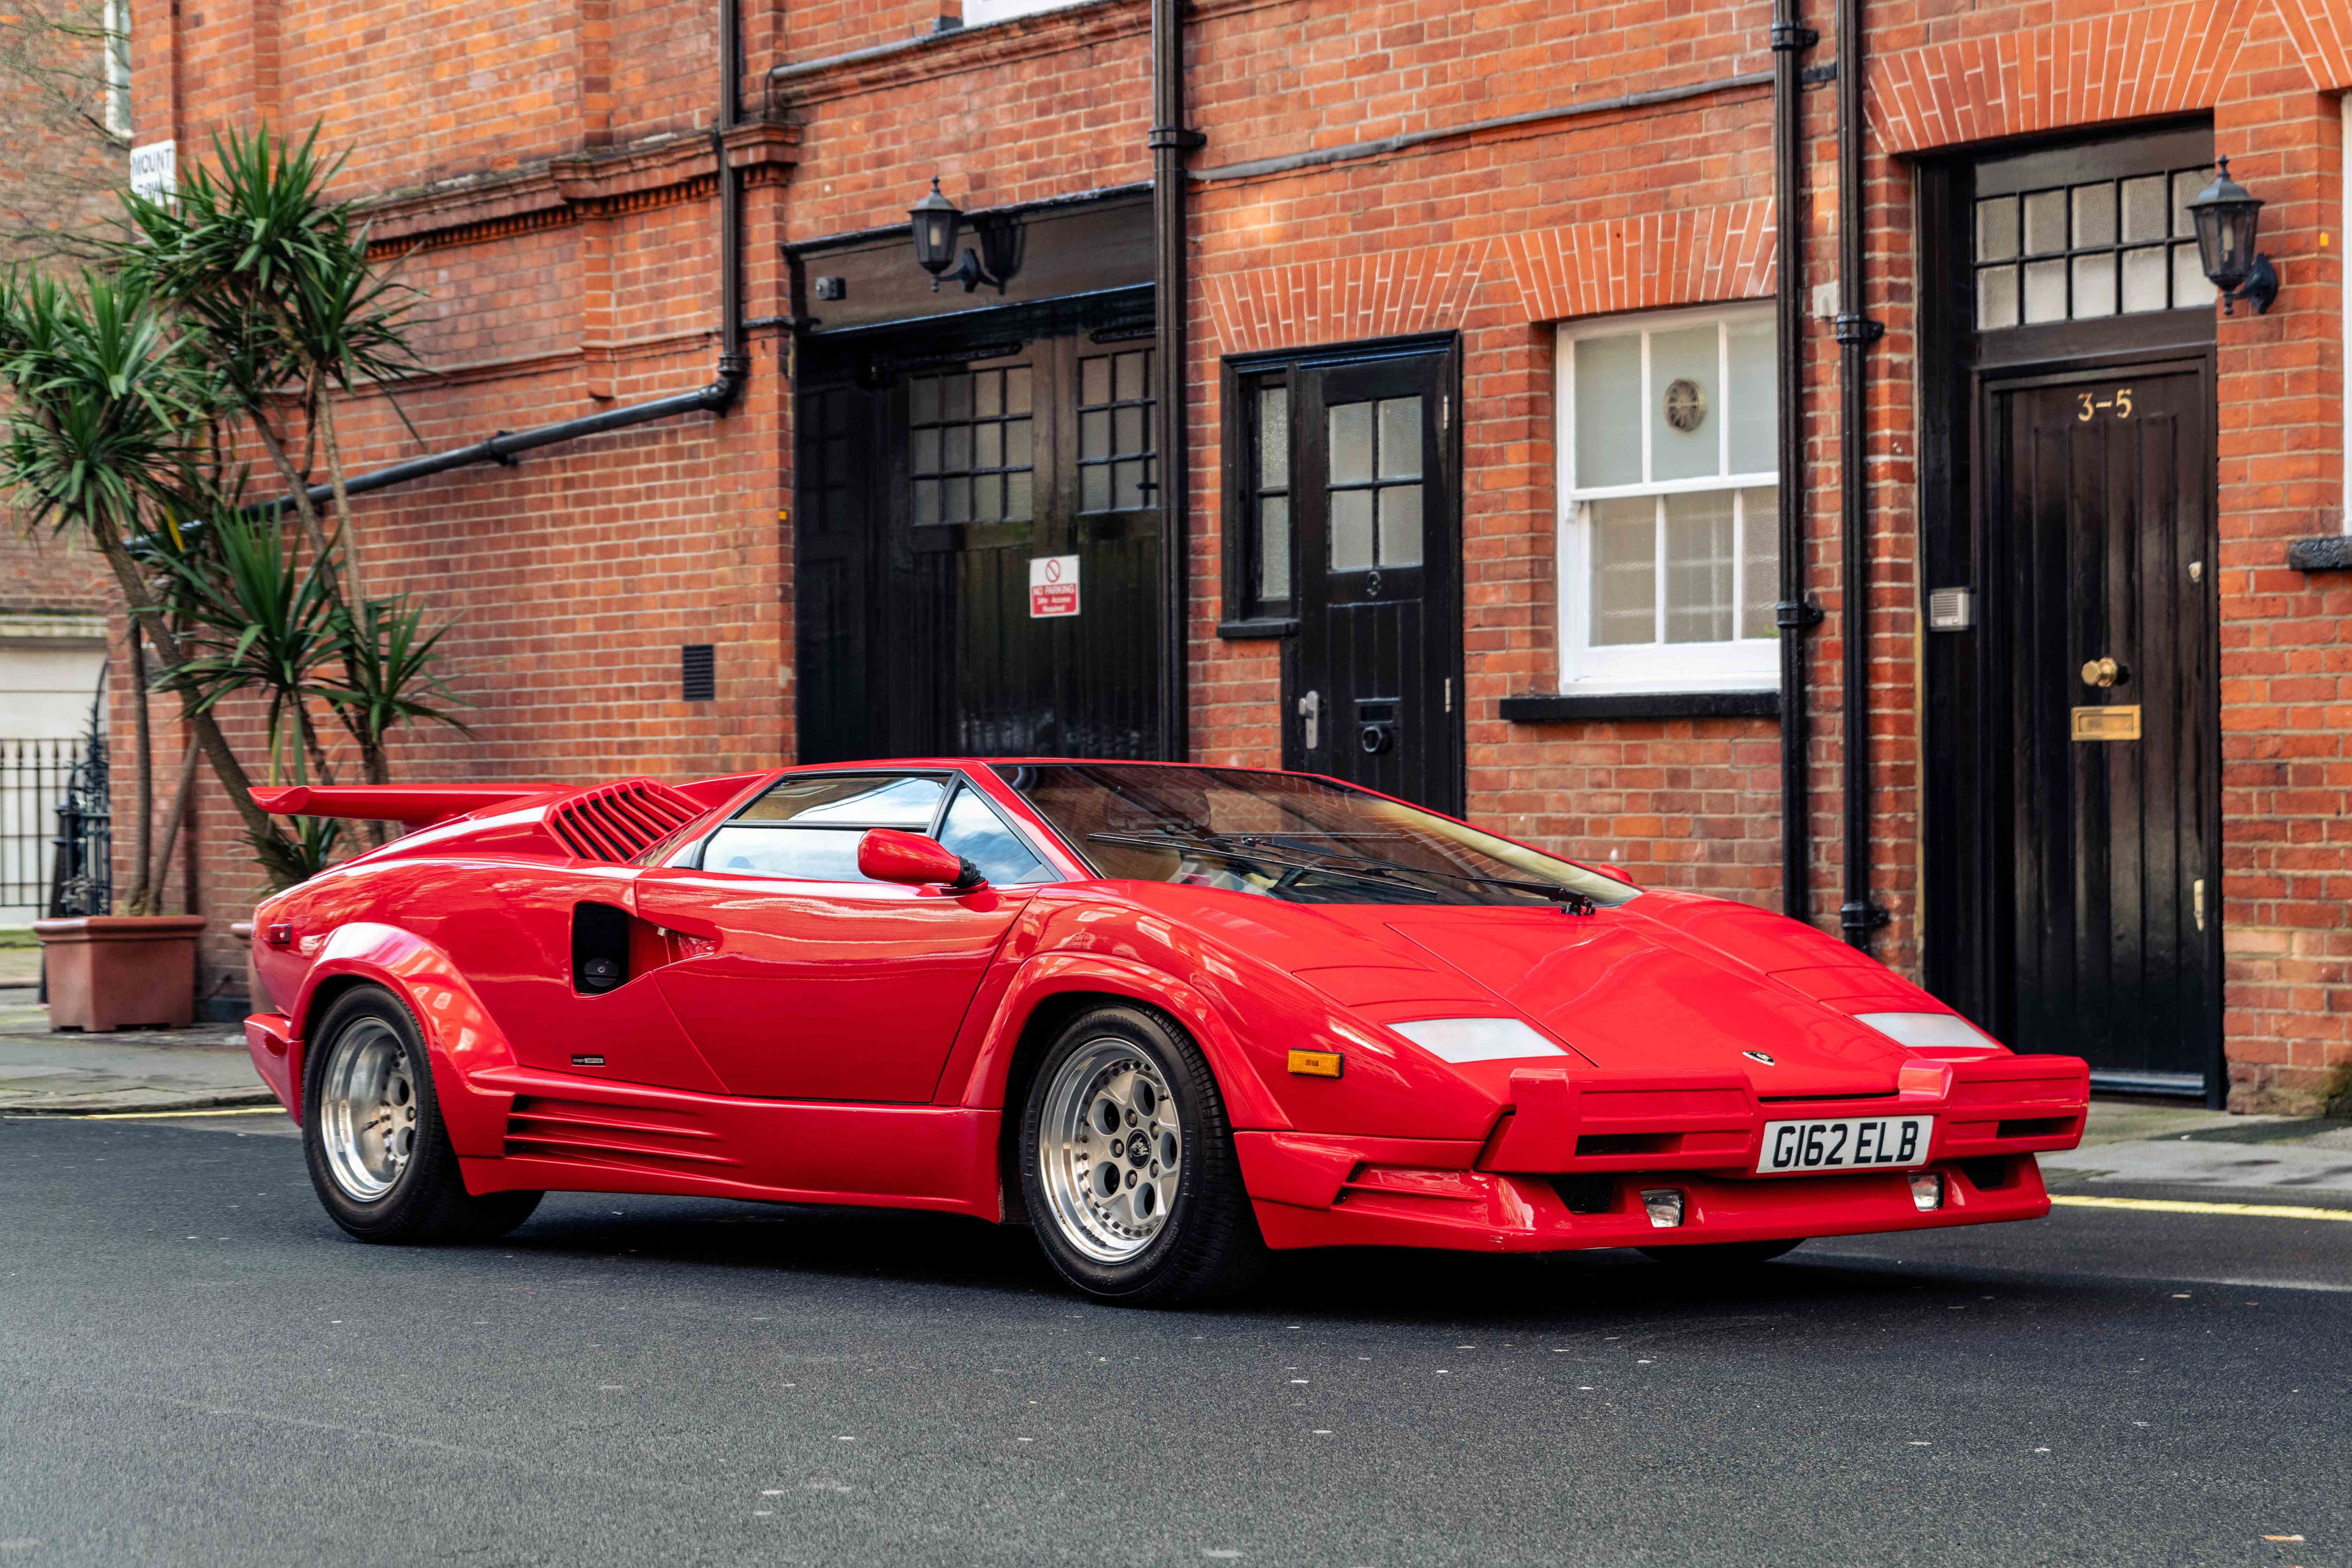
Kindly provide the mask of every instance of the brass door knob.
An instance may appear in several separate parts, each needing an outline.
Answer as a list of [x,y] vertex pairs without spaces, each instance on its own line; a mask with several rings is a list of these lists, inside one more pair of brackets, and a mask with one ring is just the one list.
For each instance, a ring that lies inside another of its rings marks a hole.
[[2081,679],[2085,686],[2102,689],[2111,688],[2127,679],[2129,671],[2113,657],[2103,657],[2084,663],[2081,669]]

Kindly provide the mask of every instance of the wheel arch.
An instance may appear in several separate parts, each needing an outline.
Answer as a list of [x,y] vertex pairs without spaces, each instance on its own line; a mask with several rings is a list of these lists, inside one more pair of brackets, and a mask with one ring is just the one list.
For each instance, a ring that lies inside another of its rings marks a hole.
[[1068,1021],[1093,1005],[1116,1005],[1144,1008],[1164,1016],[1192,1038],[1206,1060],[1231,1123],[1236,1127],[1286,1127],[1289,1123],[1248,1063],[1227,1019],[1203,994],[1179,977],[1135,961],[1097,953],[1054,952],[1034,956],[1022,965],[992,1021],[965,1088],[964,1105],[1001,1110],[996,1172],[1006,1223],[1025,1223],[1017,1161],[1021,1111],[1040,1058]]
[[333,1005],[355,989],[372,984],[387,991],[403,1005],[420,1032],[431,1068],[434,1092],[453,1142],[460,1154],[498,1153],[511,1095],[474,1089],[468,1076],[478,1069],[514,1062],[511,1047],[454,962],[436,945],[401,927],[355,921],[339,928],[310,968],[292,1008],[289,1070],[296,1098],[289,1111],[299,1120],[313,1032]]
[[1028,1225],[1029,1221],[1018,1164],[1021,1138],[1022,1111],[1044,1054],[1070,1021],[1097,1005],[1152,1005],[1149,1003],[1122,992],[1074,989],[1049,993],[1039,999],[1024,1019],[1009,1056],[999,1101],[1004,1112],[1000,1116],[997,1159],[1003,1224]]

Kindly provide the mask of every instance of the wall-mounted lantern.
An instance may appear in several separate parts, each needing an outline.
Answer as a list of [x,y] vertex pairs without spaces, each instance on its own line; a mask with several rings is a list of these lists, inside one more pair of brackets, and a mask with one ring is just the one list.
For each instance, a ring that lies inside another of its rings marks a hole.
[[2233,314],[2233,302],[2240,298],[2252,302],[2255,315],[2264,313],[2278,293],[2279,280],[2271,262],[2256,250],[2260,210],[2264,203],[2229,177],[2226,156],[2218,160],[2217,178],[2187,205],[2195,224],[2202,270],[2223,297],[2225,314]]
[[1004,213],[983,214],[971,225],[981,247],[978,253],[967,248],[957,258],[956,242],[963,215],[940,191],[935,176],[929,192],[909,210],[917,262],[933,277],[932,290],[937,291],[943,275],[952,274],[969,293],[982,282],[996,287],[1001,295],[1022,265],[1023,228],[1017,217]]

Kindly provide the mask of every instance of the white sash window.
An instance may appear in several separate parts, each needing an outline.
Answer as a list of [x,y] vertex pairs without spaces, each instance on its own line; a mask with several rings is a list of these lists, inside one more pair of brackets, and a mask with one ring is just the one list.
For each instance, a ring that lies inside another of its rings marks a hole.
[[1777,413],[1774,324],[1769,305],[1602,320],[1560,327],[1558,350],[1561,691],[1580,694],[1769,689],[1778,686]]

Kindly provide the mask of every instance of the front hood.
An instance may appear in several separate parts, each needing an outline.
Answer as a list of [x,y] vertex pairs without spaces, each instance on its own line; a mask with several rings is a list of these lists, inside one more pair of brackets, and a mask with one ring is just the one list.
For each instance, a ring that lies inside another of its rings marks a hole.
[[1578,920],[1556,913],[1496,910],[1468,917],[1457,910],[1401,916],[1384,910],[1391,930],[1490,991],[1601,1068],[1745,1074],[1763,1099],[1881,1094],[1894,1091],[1906,1052],[1887,1037],[1738,965],[1717,961],[1622,910]]
[[[1809,929],[1755,910],[1757,930],[1737,927],[1752,949],[1726,953],[1684,927],[1691,906],[1716,902],[1647,892],[1633,903],[1578,918],[1553,908],[1299,904],[1166,884],[1128,884],[1122,890],[1136,905],[1180,921],[1220,945],[1283,970],[1375,1022],[1515,1012],[1536,1023],[1598,1068],[1747,1076],[1761,1099],[1894,1093],[1907,1054],[1893,1040],[1767,976],[1765,970],[1846,957],[1891,983],[1895,977],[1840,944],[1808,944]],[[1662,920],[1641,909],[1655,900]]]

